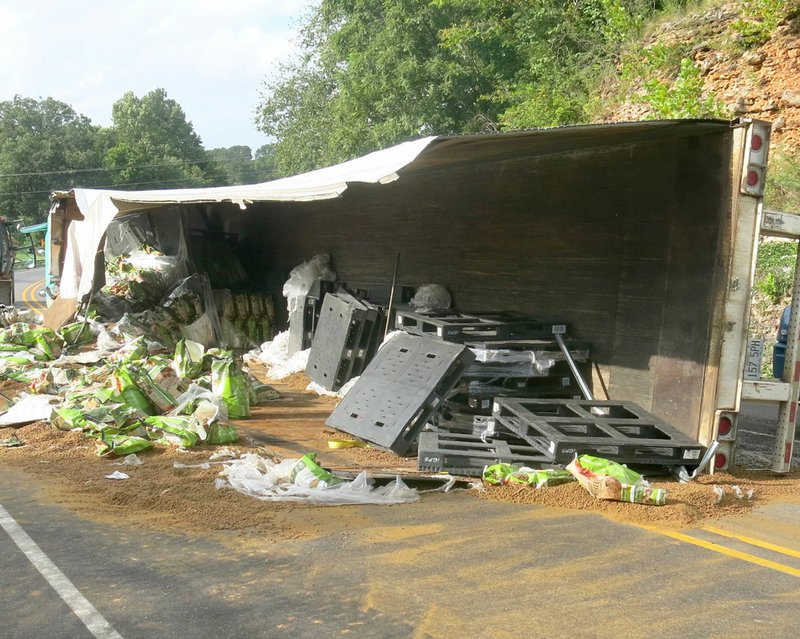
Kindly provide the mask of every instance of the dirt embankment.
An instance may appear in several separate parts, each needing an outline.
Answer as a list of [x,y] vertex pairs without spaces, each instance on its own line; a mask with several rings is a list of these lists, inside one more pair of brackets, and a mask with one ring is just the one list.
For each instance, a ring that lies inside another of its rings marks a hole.
[[[767,120],[773,123],[772,153],[800,154],[800,17],[777,26],[768,42],[748,50],[738,44],[740,35],[732,26],[743,17],[741,3],[729,3],[703,11],[691,13],[678,19],[660,24],[641,43],[639,50],[645,52],[657,46],[677,46],[687,52],[694,65],[700,69],[704,96],[710,95],[727,108],[729,115]],[[633,86],[628,99],[611,107],[602,115],[605,121],[639,120],[654,116],[655,110],[642,98],[645,94],[644,82],[653,78],[642,78],[638,85]]]

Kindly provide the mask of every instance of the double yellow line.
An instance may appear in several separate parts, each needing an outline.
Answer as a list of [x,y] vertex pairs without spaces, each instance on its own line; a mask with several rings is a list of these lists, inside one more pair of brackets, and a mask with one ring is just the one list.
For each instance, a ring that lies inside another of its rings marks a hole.
[[37,295],[38,291],[44,288],[44,280],[40,280],[31,284],[24,289],[21,294],[21,301],[30,309],[36,311],[34,312],[42,313],[46,310],[46,306],[41,302],[39,300]]
[[[753,554],[736,550],[715,542],[703,540],[693,536],[679,532],[647,525],[640,525],[645,529],[684,542],[731,557],[797,577],[800,577],[800,569],[775,561],[763,558]],[[764,549],[774,553],[781,554],[791,557],[800,559],[800,551],[770,543],[753,537],[738,534],[711,526],[706,526],[699,529],[718,536],[728,538],[752,546]]]

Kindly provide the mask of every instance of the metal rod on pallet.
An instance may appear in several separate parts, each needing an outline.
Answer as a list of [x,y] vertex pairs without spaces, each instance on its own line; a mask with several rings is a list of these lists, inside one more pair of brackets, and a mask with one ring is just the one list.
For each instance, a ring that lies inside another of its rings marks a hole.
[[389,304],[386,313],[386,321],[384,333],[384,340],[387,334],[388,335],[394,299],[395,291],[399,268],[400,260],[400,252],[397,255],[390,293]]
[[554,336],[567,362],[572,373],[576,380],[585,399],[591,401],[595,400],[592,393],[577,367],[561,334],[556,333]]

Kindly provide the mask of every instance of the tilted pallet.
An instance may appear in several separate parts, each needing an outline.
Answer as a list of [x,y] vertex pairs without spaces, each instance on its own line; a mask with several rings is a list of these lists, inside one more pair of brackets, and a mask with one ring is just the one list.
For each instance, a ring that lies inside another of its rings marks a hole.
[[479,436],[456,433],[433,432],[424,432],[419,435],[418,450],[418,467],[420,471],[431,472],[446,472],[457,475],[480,476],[485,466],[500,463],[516,464],[540,468],[553,466],[548,455],[536,447],[527,444],[499,439],[488,439],[484,441]]
[[424,425],[441,406],[446,395],[458,381],[475,356],[461,345],[444,342],[436,339],[399,334],[382,346],[355,384],[327,420],[326,424],[401,455],[405,454],[414,447],[417,435]]

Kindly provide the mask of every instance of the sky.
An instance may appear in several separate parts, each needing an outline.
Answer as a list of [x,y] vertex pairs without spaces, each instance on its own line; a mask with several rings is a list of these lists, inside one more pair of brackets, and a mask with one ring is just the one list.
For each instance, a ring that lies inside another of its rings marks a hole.
[[270,140],[254,125],[254,115],[265,79],[277,76],[280,61],[287,61],[296,49],[298,28],[311,0],[134,0],[127,2],[105,0],[0,0],[0,102],[18,96],[37,99],[51,97],[66,103],[98,125],[110,126],[112,104],[130,90],[139,97],[159,87],[180,104],[206,149],[239,145],[249,145],[253,151]]

